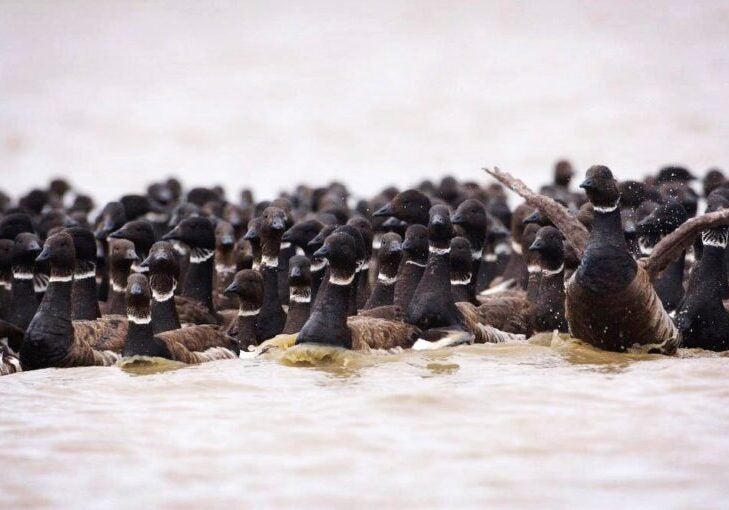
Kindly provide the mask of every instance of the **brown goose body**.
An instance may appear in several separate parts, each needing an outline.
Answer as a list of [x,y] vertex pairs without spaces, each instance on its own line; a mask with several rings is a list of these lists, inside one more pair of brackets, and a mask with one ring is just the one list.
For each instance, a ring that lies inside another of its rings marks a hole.
[[405,323],[379,318],[358,315],[347,317],[347,325],[352,337],[352,349],[356,350],[404,348],[410,348],[417,339],[419,331],[416,327]]
[[22,367],[18,355],[23,342],[24,330],[21,329],[6,321],[0,320],[0,375],[6,375],[22,371]]

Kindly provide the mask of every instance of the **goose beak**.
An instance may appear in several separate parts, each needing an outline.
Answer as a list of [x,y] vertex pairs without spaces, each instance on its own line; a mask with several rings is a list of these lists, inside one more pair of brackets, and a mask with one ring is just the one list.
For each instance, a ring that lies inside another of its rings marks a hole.
[[324,245],[315,252],[312,256],[312,258],[325,259],[329,260],[328,259],[329,255],[330,257],[331,252],[328,246]]
[[281,231],[285,230],[285,223],[283,219],[277,217],[272,220],[271,224],[271,228],[276,231]]
[[137,256],[136,251],[132,248],[131,248],[126,251],[125,256],[125,260],[138,261],[139,257]]
[[403,248],[400,242],[393,242],[389,247],[389,253],[397,253],[401,252]]
[[27,251],[32,252],[40,252],[42,249],[41,245],[36,241],[34,240],[32,241],[31,241],[27,248]]
[[545,247],[545,243],[540,239],[535,239],[535,240],[531,245],[529,248],[530,251],[539,251]]
[[596,189],[596,185],[593,179],[591,178],[587,178],[578,186],[588,191],[594,190]]
[[252,229],[247,231],[245,235],[243,237],[244,240],[249,240],[256,239],[260,236],[259,235],[257,231]]
[[293,239],[293,235],[291,229],[290,229],[285,232],[284,233],[281,239],[283,243],[284,242],[291,242]]
[[540,214],[537,210],[527,217],[521,222],[524,224],[539,223],[540,219]]
[[441,226],[446,224],[446,222],[445,217],[439,214],[435,214],[431,219],[430,221],[431,225],[436,226]]
[[170,231],[162,236],[161,240],[174,240],[181,241],[182,232],[179,226],[180,225],[178,225]]
[[51,250],[48,246],[44,246],[44,247],[41,252],[35,260],[37,262],[44,262],[49,260],[51,256]]
[[394,216],[394,207],[391,202],[388,202],[388,203],[377,210],[373,213],[373,217],[377,217]]
[[224,290],[224,294],[235,295],[239,292],[240,288],[238,284],[234,281]]
[[231,247],[234,245],[234,241],[233,236],[229,235],[223,235],[220,241],[222,247]]
[[461,225],[466,223],[466,221],[464,217],[461,213],[456,213],[452,216],[451,220],[452,224],[457,225]]
[[143,289],[141,284],[137,282],[134,282],[130,287],[129,291],[130,295],[140,295],[143,293]]
[[301,268],[297,266],[293,266],[290,270],[290,277],[295,278],[300,278],[302,275],[302,270]]

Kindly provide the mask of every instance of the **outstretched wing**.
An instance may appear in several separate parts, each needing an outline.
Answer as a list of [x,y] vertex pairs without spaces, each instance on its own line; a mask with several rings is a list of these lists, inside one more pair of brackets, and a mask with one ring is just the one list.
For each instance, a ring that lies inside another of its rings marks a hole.
[[530,205],[537,208],[550,219],[555,226],[559,229],[574,248],[580,258],[584,252],[589,235],[588,231],[578,219],[570,214],[566,208],[551,198],[534,192],[524,183],[519,179],[514,177],[507,172],[502,171],[497,166],[492,169],[484,168],[486,172],[523,198]]

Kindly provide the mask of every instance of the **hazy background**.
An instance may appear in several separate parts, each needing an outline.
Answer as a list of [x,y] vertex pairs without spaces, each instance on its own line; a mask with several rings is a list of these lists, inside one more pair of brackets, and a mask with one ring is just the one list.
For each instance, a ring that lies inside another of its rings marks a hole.
[[424,177],[438,178],[445,173],[484,180],[479,167],[496,164],[536,182],[546,178],[555,159],[569,156],[580,170],[596,162],[608,164],[622,177],[652,172],[665,163],[684,163],[699,175],[712,165],[726,166],[729,149],[729,2],[654,2],[408,2],[97,2],[1,2],[0,7],[0,187],[15,194],[44,183],[50,176],[67,175],[83,190],[103,200],[143,188],[148,181],[177,173],[188,184],[224,183],[231,194],[248,185],[264,196],[304,180],[316,184],[339,178],[359,194],[372,193],[387,184],[406,185]]

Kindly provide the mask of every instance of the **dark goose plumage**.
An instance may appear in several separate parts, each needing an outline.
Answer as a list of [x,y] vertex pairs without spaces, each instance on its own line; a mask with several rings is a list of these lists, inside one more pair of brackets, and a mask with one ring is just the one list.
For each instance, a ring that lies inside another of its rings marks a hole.
[[75,254],[73,240],[67,232],[62,231],[49,237],[37,261],[49,261],[51,268],[51,276],[47,290],[37,312],[27,330],[24,342],[20,352],[20,359],[24,370],[52,367],[63,367],[97,365],[111,365],[118,360],[126,335],[126,320],[88,321],[71,322],[73,272],[75,268]]
[[234,330],[241,351],[246,352],[259,343],[256,333],[256,321],[263,303],[264,288],[263,283],[263,278],[258,271],[250,269],[240,270],[236,275],[232,283],[225,291],[232,296],[237,296],[239,303],[238,313]]
[[528,249],[532,252],[538,254],[541,277],[536,295],[531,310],[531,330],[536,333],[554,331],[567,332],[567,325],[564,308],[565,297],[564,284],[564,244],[562,234],[555,228],[551,226],[546,226],[539,229],[534,241]]
[[392,305],[394,301],[395,287],[397,282],[399,265],[402,257],[402,240],[399,234],[393,232],[384,234],[381,238],[380,247],[378,253],[378,264],[379,270],[376,283],[363,309],[367,310],[378,307]]
[[30,233],[21,233],[16,237],[13,250],[12,265],[12,308],[7,321],[23,330],[27,328],[36,312],[39,304],[36,295],[34,283],[35,273],[35,260],[40,253],[42,248],[38,236]]
[[133,274],[128,278],[127,295],[127,317],[129,326],[123,353],[123,357],[140,356],[159,357],[190,364],[194,364],[223,359],[236,359],[239,354],[237,341],[228,336],[217,327],[210,325],[200,325],[154,334],[152,323],[153,319],[150,305],[151,291],[146,277],[141,274]]
[[426,226],[418,224],[414,224],[407,228],[402,246],[403,255],[402,260],[394,290],[394,304],[404,311],[407,310],[413,295],[421,279],[426,267],[428,255],[428,230]]
[[108,253],[108,267],[110,288],[109,289],[106,310],[107,314],[123,315],[126,314],[126,298],[125,296],[128,276],[131,274],[131,267],[134,262],[138,262],[139,259],[134,248],[134,244],[130,241],[125,239],[110,239]]
[[289,305],[286,322],[283,331],[284,334],[290,334],[297,333],[305,323],[310,315],[311,302],[311,285],[310,262],[306,256],[302,255],[296,255],[289,260]]

